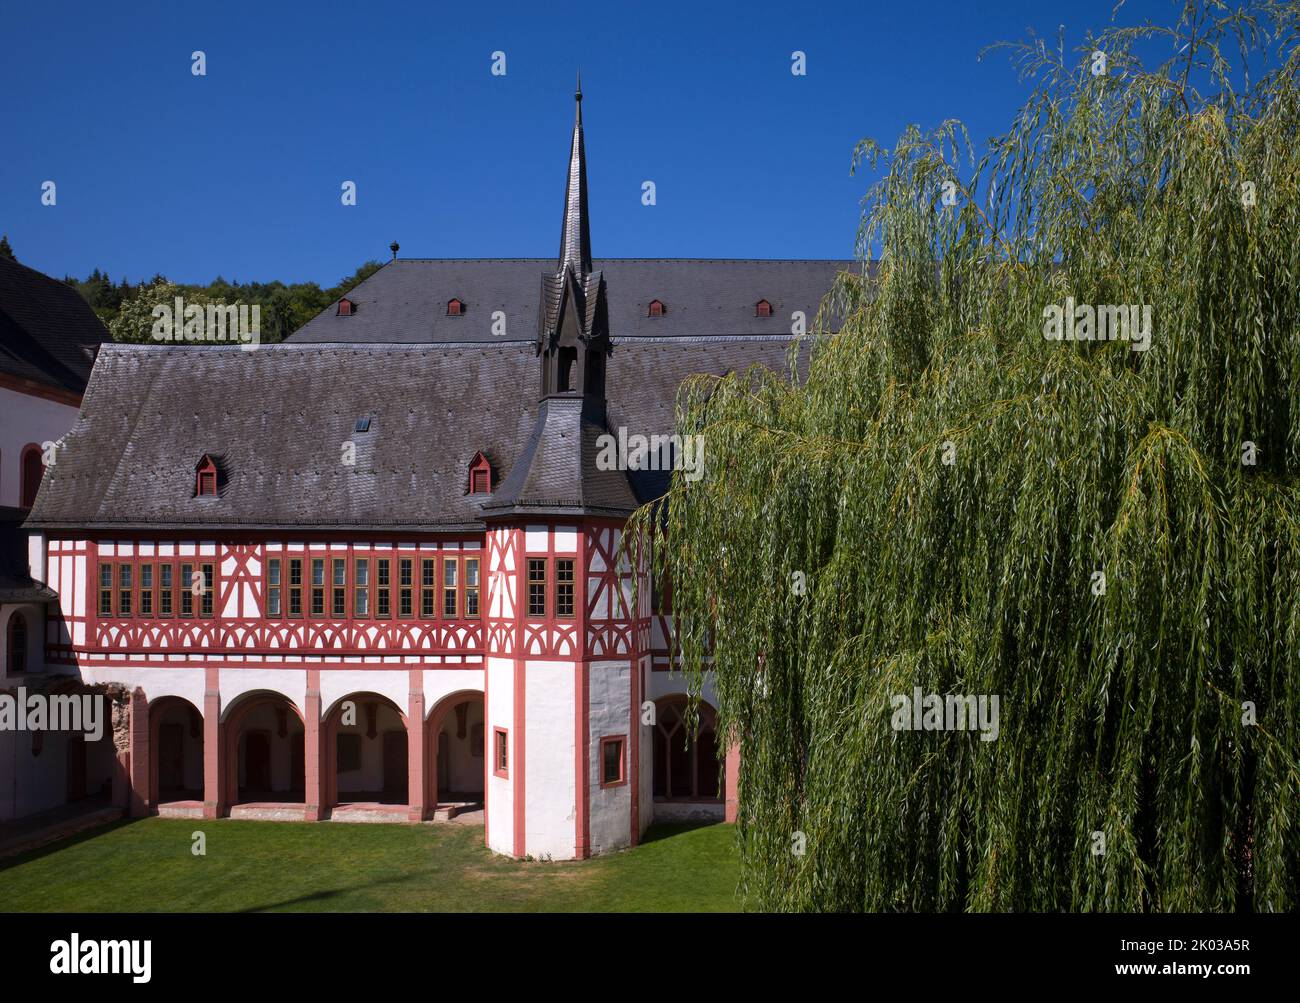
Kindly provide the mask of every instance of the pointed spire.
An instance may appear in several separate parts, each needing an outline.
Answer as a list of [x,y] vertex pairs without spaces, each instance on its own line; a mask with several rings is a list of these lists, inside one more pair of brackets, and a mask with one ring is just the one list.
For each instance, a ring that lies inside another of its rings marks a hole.
[[559,266],[562,272],[572,263],[580,275],[592,272],[587,197],[587,185],[581,109],[582,94],[579,69],[575,94],[575,121],[572,140],[566,192]]

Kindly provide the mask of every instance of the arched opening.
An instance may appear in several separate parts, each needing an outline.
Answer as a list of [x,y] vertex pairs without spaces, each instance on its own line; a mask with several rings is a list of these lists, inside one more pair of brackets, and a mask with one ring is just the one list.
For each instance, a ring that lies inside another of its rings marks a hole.
[[32,442],[24,447],[20,459],[20,507],[29,508],[33,505],[44,474],[44,465],[40,446]]
[[652,732],[653,754],[653,796],[656,801],[675,801],[721,803],[723,795],[715,710],[702,700],[698,708],[698,727],[693,735],[688,733],[686,723],[686,697],[681,694],[662,698],[656,702],[656,717]]
[[204,740],[202,715],[193,704],[181,697],[170,696],[156,699],[149,708],[151,764],[149,801],[156,808],[167,805],[201,808],[203,799],[204,769]]
[[361,692],[342,697],[330,710],[326,717],[327,741],[325,745],[328,774],[326,801],[328,805],[342,809],[369,810],[377,806],[407,806],[409,799],[409,768],[407,718],[391,700],[375,693]]
[[7,652],[7,671],[10,676],[28,672],[28,655],[29,639],[28,626],[25,614],[19,610],[11,615],[8,625]]
[[445,697],[431,712],[427,723],[429,739],[430,761],[426,783],[429,802],[452,814],[481,807],[485,786],[486,750],[484,700],[482,692],[462,691]]
[[288,698],[276,693],[258,692],[243,695],[228,713],[225,725],[227,803],[233,806],[244,804],[303,804],[305,800],[304,724],[300,711]]

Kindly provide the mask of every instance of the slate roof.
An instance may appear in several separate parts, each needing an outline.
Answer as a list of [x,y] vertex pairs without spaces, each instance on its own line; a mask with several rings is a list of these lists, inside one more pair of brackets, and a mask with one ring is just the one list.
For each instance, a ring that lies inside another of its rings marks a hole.
[[[347,294],[357,307],[353,316],[339,317],[332,306],[286,339],[292,343],[496,343],[506,340],[535,340],[542,308],[542,277],[556,275],[556,259],[398,259],[388,263]],[[790,335],[792,312],[802,310],[810,324],[839,271],[861,273],[862,263],[849,260],[701,259],[596,259],[592,270],[604,274],[611,335],[617,338]],[[445,304],[454,297],[467,304],[464,315],[447,317]],[[494,335],[492,314],[503,311],[506,324],[504,336]],[[666,304],[664,317],[648,317],[649,302],[656,298]],[[771,318],[756,317],[754,307],[763,298],[773,306]]]
[[[266,345],[253,352],[225,346],[104,345],[86,392],[80,417],[45,477],[27,524],[29,528],[184,528],[202,532],[244,528],[390,529],[480,531],[483,496],[468,495],[468,465],[479,450],[506,479],[531,440],[537,414],[538,360],[531,342],[493,345]],[[676,389],[689,374],[745,370],[753,361],[784,371],[786,338],[616,339],[607,372],[608,424],[638,434],[672,433]],[[630,498],[602,477],[578,499],[550,489],[559,481],[535,478],[520,495],[524,503],[542,500],[622,511]],[[194,498],[194,465],[203,453],[220,454],[228,482],[218,497]],[[640,475],[632,479],[636,501],[662,490],[661,478]],[[523,466],[562,477],[569,459]],[[340,461],[347,440],[356,445],[356,464],[350,467]],[[370,432],[353,432],[358,417],[371,417]]]
[[111,337],[89,305],[74,288],[6,257],[0,257],[0,373],[79,394],[85,387],[98,346]]

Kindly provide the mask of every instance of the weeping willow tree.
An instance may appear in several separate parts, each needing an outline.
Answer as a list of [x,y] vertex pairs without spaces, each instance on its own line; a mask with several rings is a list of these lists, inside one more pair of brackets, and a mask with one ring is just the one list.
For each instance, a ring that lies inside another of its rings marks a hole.
[[[720,727],[741,744],[738,839],[748,902],[770,910],[1290,910],[1300,904],[1300,139],[1296,4],[1255,3],[1243,8],[1185,6],[1172,27],[1112,28],[1073,52],[1032,39],[1010,48],[1031,93],[1009,129],[977,158],[959,122],[905,133],[891,150],[864,141],[854,157],[877,178],[865,199],[858,244],[872,275],[844,275],[784,374],[763,370],[690,380],[677,398],[678,432],[703,437],[707,476],[679,478],[633,522],[654,541],[654,573],[672,586],[682,662],[694,695],[712,673]],[[896,698],[916,694],[997,696],[998,733],[895,728]],[[1131,335],[1095,338],[1108,304],[1151,308],[1150,341]],[[1098,317],[1088,341],[1084,305]]]

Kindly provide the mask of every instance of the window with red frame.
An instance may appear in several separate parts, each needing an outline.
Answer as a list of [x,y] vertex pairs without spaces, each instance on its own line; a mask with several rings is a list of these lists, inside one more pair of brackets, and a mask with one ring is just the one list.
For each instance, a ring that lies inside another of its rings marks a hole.
[[493,728],[493,772],[496,777],[508,778],[508,767],[509,763],[508,756],[509,749],[508,744],[508,730],[501,728]]

